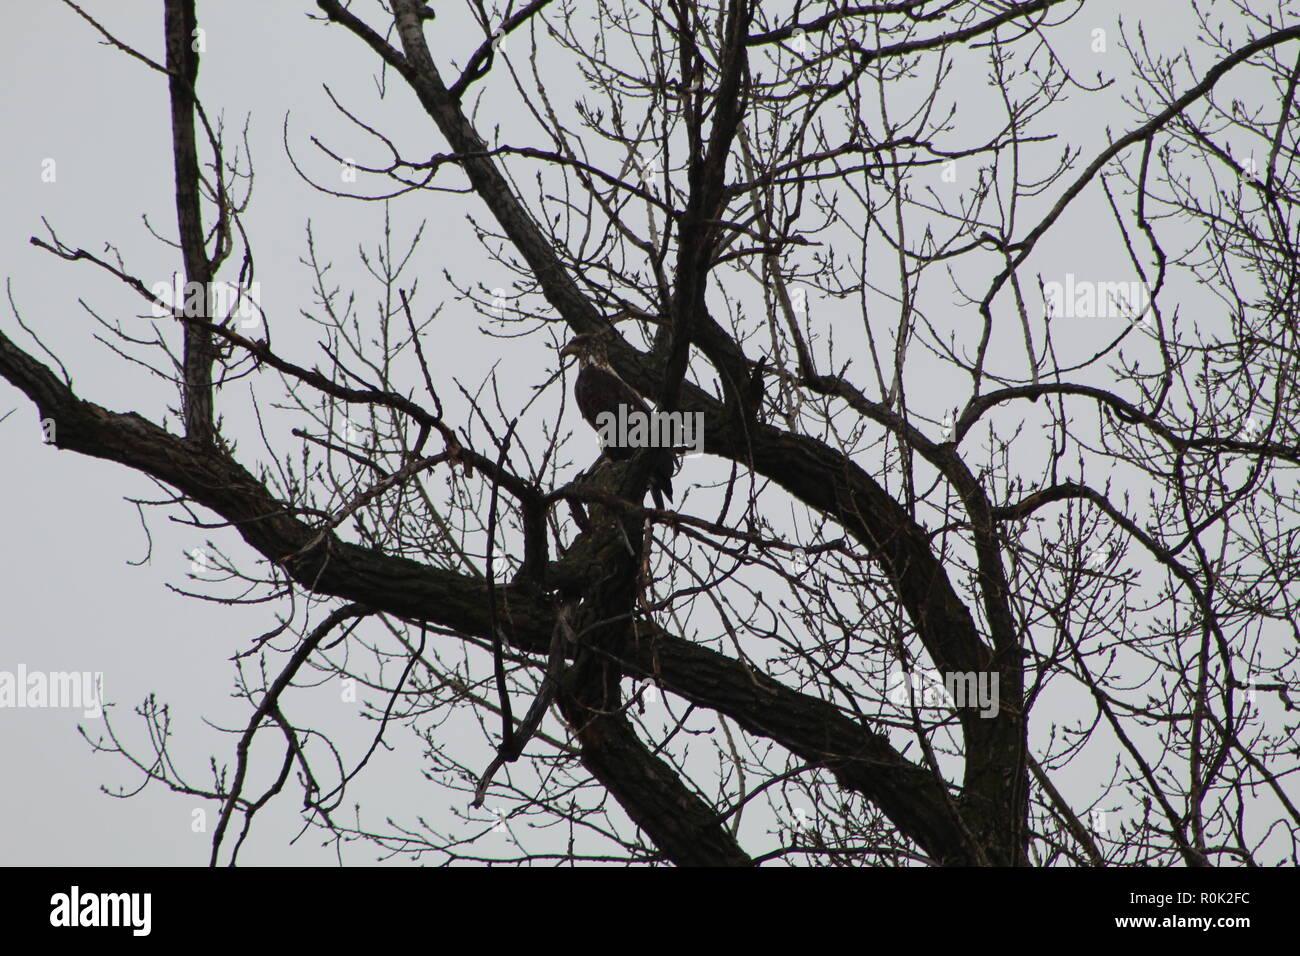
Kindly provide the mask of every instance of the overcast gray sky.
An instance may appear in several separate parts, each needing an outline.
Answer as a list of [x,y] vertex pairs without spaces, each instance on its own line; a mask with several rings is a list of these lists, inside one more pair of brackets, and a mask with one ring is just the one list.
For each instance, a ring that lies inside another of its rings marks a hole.
[[[21,393],[0,381],[0,434],[0,500],[7,502],[0,537],[0,586],[6,609],[0,624],[0,670],[101,671],[119,730],[139,745],[140,724],[128,712],[150,693],[171,704],[184,770],[206,786],[208,754],[229,761],[234,740],[204,723],[240,727],[248,716],[246,702],[232,698],[232,657],[272,623],[271,608],[207,605],[168,589],[187,586],[188,550],[202,544],[202,533],[151,514],[147,533],[130,498],[160,497],[160,489],[121,466],[43,446],[34,409]],[[10,3],[0,41],[0,213],[3,272],[21,315],[70,369],[77,393],[118,410],[134,409],[158,421],[172,394],[93,340],[94,321],[77,300],[111,317],[140,309],[113,279],[85,264],[66,263],[28,244],[46,217],[65,242],[99,252],[111,241],[138,274],[167,280],[178,258],[149,235],[141,215],[167,236],[175,230],[166,86],[162,77],[109,46],[62,2]],[[320,171],[308,135],[334,136],[333,144],[368,143],[337,116],[321,86],[326,84],[376,126],[426,152],[446,148],[404,94],[378,105],[374,57],[346,32],[307,19],[315,4],[290,0],[201,2],[198,15],[207,35],[199,88],[209,110],[237,129],[247,114],[258,183],[246,221],[255,243],[264,307],[276,318],[277,344],[285,353],[308,357],[318,334],[295,316],[312,279],[300,261],[308,218],[340,284],[370,288],[354,254],[358,243],[378,241],[383,206],[324,198],[297,177],[281,143],[286,115],[291,149]],[[203,864],[208,859],[210,833],[191,829],[197,802],[154,785],[128,801],[104,796],[99,787],[135,789],[141,777],[120,758],[92,754],[74,727],[97,728],[76,710],[0,710],[0,861],[16,864]],[[425,216],[434,221],[422,247],[424,295],[451,298],[441,270],[490,287],[505,280],[482,255],[463,214],[484,214],[476,200],[420,197],[394,206],[395,233],[406,235]],[[372,795],[381,815],[449,821],[465,796],[434,787],[420,777],[419,745],[398,731],[395,752],[378,751],[356,798]],[[330,864],[336,859],[313,832],[290,846],[300,822],[292,798],[272,804],[240,856],[242,864]],[[1094,66],[1120,82],[1113,94],[1074,98],[1064,136],[1090,154],[1100,148],[1103,128],[1128,129],[1134,118],[1116,97],[1130,85],[1127,62],[1112,37],[1111,52]],[[1177,50],[1191,34],[1182,0],[1129,3],[1094,0],[1076,27],[1080,65],[1092,27],[1114,30],[1118,13],[1143,19],[1163,50]],[[84,7],[121,38],[161,60],[161,5],[155,0],[86,0]],[[443,346],[472,381],[498,357],[507,371],[527,356],[485,340],[468,321],[453,325]],[[1089,248],[1094,269],[1120,255],[1099,209],[1071,212],[1070,247],[1059,251],[1062,274]],[[340,745],[364,748],[371,725],[340,719],[337,702],[322,694],[317,717],[335,728]],[[8,335],[28,347],[4,302],[0,322]],[[372,860],[374,850],[363,846],[344,859],[355,864]],[[1083,782],[1099,768],[1079,766],[1065,776]],[[55,182],[41,180],[48,159],[58,164]],[[496,120],[509,129],[523,117],[505,112]],[[249,426],[235,409],[231,427]]]

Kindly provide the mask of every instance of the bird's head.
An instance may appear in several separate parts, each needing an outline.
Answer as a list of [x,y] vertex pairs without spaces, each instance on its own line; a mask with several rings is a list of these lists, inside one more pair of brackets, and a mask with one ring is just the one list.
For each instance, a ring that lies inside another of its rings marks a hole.
[[560,350],[559,355],[561,359],[575,357],[584,365],[591,364],[602,366],[608,366],[606,339],[604,333],[584,333],[576,336],[571,340]]

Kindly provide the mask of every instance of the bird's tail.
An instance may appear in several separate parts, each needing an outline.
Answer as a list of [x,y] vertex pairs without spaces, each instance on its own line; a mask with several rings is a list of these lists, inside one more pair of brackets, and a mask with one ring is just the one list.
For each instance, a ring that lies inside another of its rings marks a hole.
[[671,480],[674,470],[674,461],[670,458],[664,457],[651,476],[650,483],[650,489],[656,508],[663,510],[665,497],[671,503],[673,495]]

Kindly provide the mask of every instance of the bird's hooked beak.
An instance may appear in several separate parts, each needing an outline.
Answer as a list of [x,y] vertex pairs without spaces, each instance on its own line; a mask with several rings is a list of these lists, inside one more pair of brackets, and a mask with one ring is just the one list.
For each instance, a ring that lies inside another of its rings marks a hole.
[[579,337],[572,340],[565,345],[558,353],[561,360],[572,357],[581,359],[586,351],[587,341]]

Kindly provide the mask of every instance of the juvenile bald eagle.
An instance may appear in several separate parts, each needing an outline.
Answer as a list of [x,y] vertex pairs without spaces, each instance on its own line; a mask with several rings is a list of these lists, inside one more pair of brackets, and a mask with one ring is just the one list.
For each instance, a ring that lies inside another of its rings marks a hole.
[[[626,422],[634,415],[640,414],[646,422],[653,416],[646,403],[608,364],[604,334],[587,333],[576,336],[560,352],[560,358],[575,356],[579,359],[580,370],[575,383],[574,395],[579,409],[584,418],[601,436],[603,454],[613,461],[624,461],[633,457],[641,448],[621,445],[610,439],[609,421]],[[674,469],[672,458],[663,455],[658,461],[650,477],[649,488],[656,507],[662,509],[664,499],[672,500],[671,480]]]

